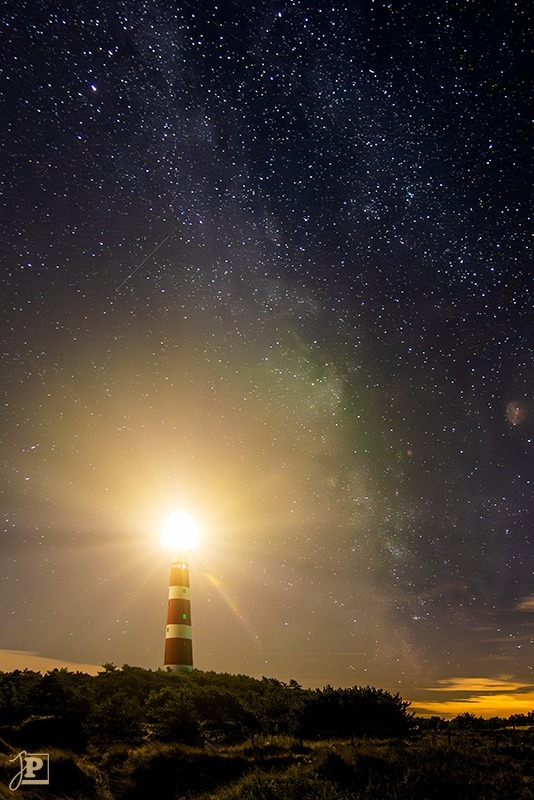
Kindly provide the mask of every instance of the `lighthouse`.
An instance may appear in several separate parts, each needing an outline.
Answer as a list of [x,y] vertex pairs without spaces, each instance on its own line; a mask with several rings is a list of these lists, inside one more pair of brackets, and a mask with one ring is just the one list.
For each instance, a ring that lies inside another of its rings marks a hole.
[[171,565],[168,598],[164,666],[169,668],[173,671],[188,670],[193,668],[190,588],[189,577],[189,563],[183,558],[173,559]]
[[167,618],[165,642],[164,667],[176,672],[193,669],[192,639],[189,554],[193,548],[197,535],[197,530],[191,516],[181,513],[173,513],[167,519],[163,533],[164,542],[172,551],[167,608]]

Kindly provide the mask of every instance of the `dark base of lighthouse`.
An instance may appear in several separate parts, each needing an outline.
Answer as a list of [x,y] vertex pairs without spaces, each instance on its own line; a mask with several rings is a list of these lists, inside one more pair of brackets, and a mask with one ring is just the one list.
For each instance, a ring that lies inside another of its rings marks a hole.
[[192,643],[191,639],[174,638],[166,639],[165,646],[165,651],[164,664],[165,668],[169,668],[173,671],[189,670],[193,670]]

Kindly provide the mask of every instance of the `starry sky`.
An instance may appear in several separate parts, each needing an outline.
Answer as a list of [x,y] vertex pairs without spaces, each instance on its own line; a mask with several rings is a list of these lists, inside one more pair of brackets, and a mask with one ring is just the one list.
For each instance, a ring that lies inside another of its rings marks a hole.
[[428,713],[509,713],[534,707],[532,504],[533,433],[532,288],[528,249],[531,173],[527,127],[530,87],[528,57],[531,22],[527,0],[357,0],[353,2],[148,0],[18,1],[4,4],[1,17],[0,216],[2,344],[0,670],[43,663],[94,666],[110,661],[154,668],[162,666],[168,573],[159,533],[169,511],[186,510],[199,522],[202,537],[192,559],[194,655],[197,668],[298,680],[303,686],[370,684],[398,692]]

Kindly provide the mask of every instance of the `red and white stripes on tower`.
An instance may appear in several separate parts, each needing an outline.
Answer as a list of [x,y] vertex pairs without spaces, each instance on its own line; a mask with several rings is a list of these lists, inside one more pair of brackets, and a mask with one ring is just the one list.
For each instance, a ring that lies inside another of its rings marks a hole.
[[192,646],[191,610],[189,577],[189,564],[183,559],[173,559],[171,564],[167,616],[164,664],[165,667],[177,672],[181,670],[193,670]]

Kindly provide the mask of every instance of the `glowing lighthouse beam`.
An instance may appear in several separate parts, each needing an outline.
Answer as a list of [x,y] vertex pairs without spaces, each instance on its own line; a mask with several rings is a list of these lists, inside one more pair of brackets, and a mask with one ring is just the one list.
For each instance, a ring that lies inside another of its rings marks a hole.
[[195,548],[198,538],[198,528],[195,522],[191,516],[182,512],[174,512],[169,515],[166,520],[164,525],[162,534],[164,546],[172,550],[173,553],[187,554]]
[[190,587],[189,580],[189,553],[195,546],[198,536],[198,530],[192,518],[187,514],[176,512],[167,518],[163,531],[163,542],[172,552],[168,600],[164,666],[176,672],[183,670],[193,670]]

